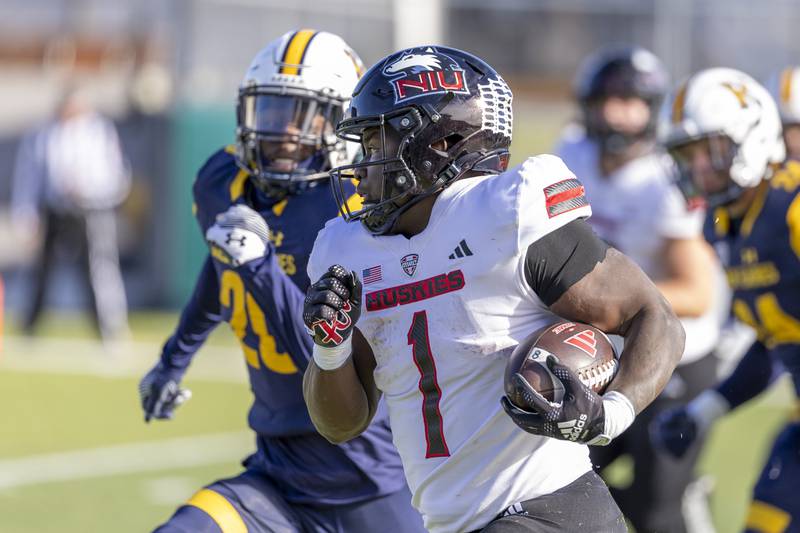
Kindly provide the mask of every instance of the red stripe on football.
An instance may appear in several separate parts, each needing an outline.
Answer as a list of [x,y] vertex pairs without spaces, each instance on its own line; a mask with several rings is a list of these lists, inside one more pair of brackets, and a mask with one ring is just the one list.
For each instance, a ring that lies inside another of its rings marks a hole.
[[560,402],[563,391],[561,384],[546,367],[545,362],[548,354],[556,355],[560,362],[575,372],[581,381],[599,394],[603,393],[616,374],[618,367],[618,360],[615,348],[609,338],[601,331],[587,324],[566,321],[561,321],[538,330],[521,342],[513,352],[507,362],[505,377],[505,392],[510,401],[519,407],[528,410],[533,409],[523,398],[522,391],[517,389],[513,376],[518,373],[525,379],[530,386],[550,401]]

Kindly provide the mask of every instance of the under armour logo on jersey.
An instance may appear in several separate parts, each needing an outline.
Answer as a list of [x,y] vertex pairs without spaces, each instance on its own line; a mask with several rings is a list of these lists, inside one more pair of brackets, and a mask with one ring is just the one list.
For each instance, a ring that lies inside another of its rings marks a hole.
[[462,258],[466,256],[470,256],[474,255],[464,239],[462,239],[459,244],[455,249],[453,253],[449,255],[449,259]]
[[233,232],[228,232],[227,235],[225,243],[229,246],[232,242],[236,242],[242,247],[245,245],[246,235],[242,235],[242,236],[237,238],[233,236]]

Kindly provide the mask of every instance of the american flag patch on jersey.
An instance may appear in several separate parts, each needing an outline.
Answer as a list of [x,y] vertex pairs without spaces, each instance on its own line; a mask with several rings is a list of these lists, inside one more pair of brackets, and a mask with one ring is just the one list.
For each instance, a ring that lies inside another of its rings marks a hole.
[[588,205],[583,185],[576,178],[571,178],[550,185],[544,188],[544,192],[546,201],[546,209],[550,218],[569,211]]
[[377,265],[363,270],[362,273],[362,280],[364,284],[368,284],[376,282],[381,281],[382,277],[381,270],[381,266]]

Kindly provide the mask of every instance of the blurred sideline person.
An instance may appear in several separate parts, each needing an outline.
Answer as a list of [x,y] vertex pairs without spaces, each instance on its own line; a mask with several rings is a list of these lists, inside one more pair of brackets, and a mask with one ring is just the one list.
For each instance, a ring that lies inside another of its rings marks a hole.
[[242,474],[216,481],[195,494],[157,532],[360,532],[383,531],[416,533],[423,531],[420,515],[413,509],[384,411],[359,439],[341,446],[332,445],[315,431],[302,398],[302,377],[313,347],[301,317],[304,292],[309,283],[305,268],[316,233],[339,209],[332,201],[327,169],[351,161],[355,151],[334,136],[334,128],[363,69],[360,59],[338,35],[306,29],[287,33],[266,46],[253,60],[239,89],[237,112],[237,145],[217,151],[200,170],[194,186],[196,217],[210,250],[175,333],[167,340],[157,365],[141,380],[140,389],[145,420],[172,418],[174,409],[190,396],[179,384],[195,353],[219,322],[227,321],[242,345],[254,400],[247,420],[256,434],[257,451],[245,460]]
[[789,66],[774,74],[768,82],[767,86],[778,107],[783,129],[783,136],[787,152],[787,158],[796,160],[800,160],[800,67]]
[[[709,206],[704,232],[723,262],[733,293],[733,310],[737,318],[756,329],[758,337],[727,379],[702,393],[687,406],[663,413],[655,422],[653,434],[658,443],[678,458],[686,454],[698,439],[703,437],[717,418],[762,393],[784,370],[790,373],[796,395],[800,390],[800,163],[785,159],[785,150],[777,107],[765,89],[748,75],[732,69],[713,68],[692,75],[666,100],[661,117],[660,138],[678,164],[681,186],[688,198],[703,197]],[[800,533],[800,418],[795,417],[779,434],[754,490],[745,528],[750,533]],[[754,424],[752,432],[761,431]]]
[[[639,415],[633,425],[609,446],[591,448],[593,465],[600,471],[623,454],[633,459],[633,480],[629,488],[611,488],[612,495],[639,533],[665,532],[682,533],[688,529],[686,522],[700,518],[682,510],[686,489],[694,476],[694,467],[701,448],[698,442],[690,456],[679,463],[652,448],[648,432],[650,420],[666,408],[684,404],[716,380],[716,359],[713,354],[724,309],[725,288],[721,270],[702,234],[703,210],[689,207],[673,180],[672,165],[668,156],[656,147],[655,132],[659,107],[668,89],[668,75],[660,60],[648,50],[634,46],[615,46],[598,51],[585,60],[576,78],[576,96],[582,111],[582,125],[569,127],[556,152],[581,180],[593,209],[589,223],[599,236],[634,260],[655,283],[681,320],[686,334],[686,344],[682,359],[663,393]],[[706,522],[708,514],[705,498],[701,498]]]
[[[610,533],[626,531],[624,519],[599,476],[592,470],[587,445],[604,445],[618,437],[665,385],[683,349],[683,330],[654,285],[634,263],[596,237],[583,219],[592,214],[580,183],[559,158],[549,155],[530,157],[523,164],[507,170],[512,127],[512,91],[496,71],[480,58],[450,47],[423,46],[393,53],[369,69],[355,90],[348,115],[337,127],[339,137],[361,141],[366,159],[334,171],[339,198],[353,170],[365,207],[329,222],[319,234],[308,267],[312,283],[307,295],[303,318],[314,335],[314,358],[305,373],[304,394],[313,420],[320,432],[333,442],[347,442],[361,434],[384,396],[415,505],[424,516],[426,527],[434,533],[482,531],[486,533],[588,531]],[[602,397],[580,382],[575,374],[551,355],[546,364],[565,388],[564,401],[554,404],[520,381],[532,410],[516,408],[503,396],[506,360],[520,341],[561,316],[626,336],[618,374]]]
[[57,261],[62,257],[78,262],[88,293],[93,321],[103,341],[113,341],[128,335],[126,295],[120,271],[115,208],[127,197],[130,186],[130,173],[122,154],[117,132],[112,122],[94,110],[84,92],[74,86],[65,91],[52,120],[23,138],[17,154],[12,190],[12,215],[15,229],[26,238],[32,238],[38,234],[44,238],[34,271],[34,285],[30,306],[23,315],[22,328],[26,334],[34,334],[44,306],[48,284]]

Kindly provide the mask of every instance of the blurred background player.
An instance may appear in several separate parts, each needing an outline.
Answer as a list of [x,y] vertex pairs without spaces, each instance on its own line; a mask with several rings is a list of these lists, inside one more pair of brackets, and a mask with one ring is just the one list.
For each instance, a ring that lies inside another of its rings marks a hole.
[[638,416],[631,427],[607,447],[591,447],[592,464],[601,471],[620,456],[629,455],[633,463],[633,481],[628,487],[610,489],[621,509],[639,532],[662,532],[679,533],[687,530],[687,521],[710,520],[705,498],[700,498],[702,515],[683,509],[685,490],[694,477],[694,467],[701,448],[698,442],[690,456],[679,463],[650,446],[648,429],[651,419],[666,408],[684,404],[715,381],[717,363],[713,353],[724,308],[725,289],[721,271],[702,235],[703,208],[689,208],[674,182],[670,158],[656,146],[655,133],[659,107],[668,89],[668,74],[662,63],[654,54],[640,47],[617,46],[600,50],[585,60],[576,77],[575,95],[582,112],[582,124],[570,126],[556,151],[584,185],[594,213],[588,221],[598,235],[630,257],[650,276],[680,318],[686,333],[685,351],[677,369],[663,393]]
[[[681,187],[688,198],[703,197],[709,206],[704,233],[724,262],[733,294],[733,310],[737,318],[755,328],[758,337],[728,378],[699,396],[688,405],[662,414],[653,426],[656,441],[677,457],[683,457],[708,431],[714,420],[763,392],[783,370],[790,372],[795,394],[800,393],[800,194],[800,164],[786,159],[777,107],[765,89],[748,75],[732,69],[714,68],[692,75],[672,94],[663,109],[661,139],[678,164]],[[800,421],[790,421],[777,438],[754,491],[745,529],[752,532],[800,532],[800,500],[797,495],[800,472]]]
[[774,74],[768,82],[767,87],[778,107],[783,129],[783,136],[787,152],[787,158],[791,159],[800,160],[800,67],[789,66]]
[[94,110],[86,94],[74,85],[64,92],[53,118],[44,125],[28,134],[19,145],[13,179],[12,218],[16,231],[28,240],[42,235],[42,245],[34,271],[33,296],[22,320],[22,329],[27,334],[34,334],[44,306],[49,280],[58,260],[67,259],[77,263],[84,278],[92,316],[100,337],[106,342],[116,340],[128,334],[126,295],[120,270],[115,208],[119,206],[128,194],[130,183],[130,174],[122,154],[116,129],[112,122]]
[[301,320],[303,294],[309,283],[305,268],[317,231],[339,211],[332,201],[327,169],[352,160],[353,154],[333,132],[363,68],[360,59],[342,39],[332,33],[303,30],[287,33],[265,47],[254,59],[239,90],[237,145],[216,152],[199,172],[194,188],[196,217],[210,249],[193,294],[184,309],[176,331],[165,344],[159,361],[140,383],[145,420],[171,418],[174,411],[189,395],[178,386],[194,355],[216,324],[227,320],[243,347],[254,398],[248,422],[257,435],[257,451],[244,461],[245,471],[238,476],[218,481],[199,491],[158,531],[321,531],[422,531],[421,518],[413,509],[385,414],[380,415],[361,438],[341,446],[332,445],[315,431],[303,401],[301,387],[303,372],[311,356],[312,343]]

